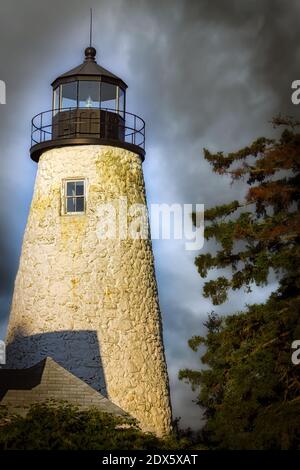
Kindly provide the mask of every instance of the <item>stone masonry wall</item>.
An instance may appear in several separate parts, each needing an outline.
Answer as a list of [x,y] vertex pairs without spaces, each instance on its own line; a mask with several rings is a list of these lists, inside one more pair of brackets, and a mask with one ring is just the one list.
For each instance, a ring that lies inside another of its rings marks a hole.
[[[51,357],[59,364],[105,395],[117,405],[139,420],[143,429],[162,435],[170,431],[171,419],[168,380],[161,333],[161,322],[154,268],[151,240],[113,239],[99,240],[96,233],[99,222],[98,204],[116,201],[120,197],[127,197],[128,206],[134,203],[146,203],[141,160],[139,156],[124,149],[97,145],[68,147],[50,150],[44,153],[40,159],[32,203],[24,238],[18,274],[16,280],[7,338],[7,355],[8,367],[17,368],[29,367],[47,356]],[[78,215],[61,215],[61,191],[63,178],[85,178],[87,183],[87,196],[86,213]]]

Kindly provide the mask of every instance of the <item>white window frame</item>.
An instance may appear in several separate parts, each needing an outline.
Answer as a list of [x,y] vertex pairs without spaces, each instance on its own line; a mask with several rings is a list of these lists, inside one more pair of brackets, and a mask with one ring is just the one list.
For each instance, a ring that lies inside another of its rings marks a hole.
[[[87,189],[87,183],[86,178],[80,177],[74,177],[70,178],[66,178],[62,180],[62,215],[71,216],[77,216],[84,215],[86,212]],[[83,197],[84,199],[84,207],[83,211],[69,212],[67,209],[67,200],[70,198],[81,198]],[[67,196],[67,184],[71,182],[83,182],[83,195],[73,196]]]

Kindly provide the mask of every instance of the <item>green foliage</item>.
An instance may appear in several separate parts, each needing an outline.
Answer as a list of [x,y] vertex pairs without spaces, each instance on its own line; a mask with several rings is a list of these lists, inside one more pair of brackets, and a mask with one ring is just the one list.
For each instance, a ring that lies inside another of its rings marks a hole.
[[[288,126],[277,141],[263,138],[258,139],[248,147],[225,156],[222,152],[212,154],[206,149],[204,153],[205,159],[211,163],[214,171],[218,173],[231,175],[233,182],[245,177],[249,186],[245,201],[241,202],[236,201],[205,210],[205,238],[208,240],[212,238],[219,244],[220,248],[216,255],[202,254],[196,258],[195,263],[201,277],[206,277],[211,268],[231,268],[232,272],[228,278],[221,277],[205,284],[204,295],[211,298],[214,304],[220,304],[226,300],[229,289],[237,290],[244,286],[248,291],[253,283],[261,286],[266,285],[271,268],[281,278],[287,275],[292,268],[295,272],[294,281],[299,289],[300,255],[299,241],[300,237],[300,171],[300,134],[296,132],[297,122],[275,118],[275,124]],[[241,241],[247,247],[242,250],[238,249]]]
[[204,370],[198,371],[184,370],[180,371],[179,377],[191,385],[194,390],[199,390],[198,404],[204,408],[207,422],[203,432],[209,445],[225,449],[300,449],[300,368],[291,363],[291,342],[300,338],[300,295],[285,300],[279,293],[273,295],[266,304],[249,306],[245,312],[222,318],[216,318],[207,325],[208,331],[206,337],[198,337],[197,343],[192,343],[193,347],[203,345],[207,348],[201,360],[208,367]]
[[214,304],[220,304],[227,300],[228,291],[244,288],[249,291],[252,283],[262,286],[267,283],[270,270],[274,271],[280,283],[280,287],[265,304],[247,306],[247,311],[221,318],[212,313],[205,324],[208,333],[205,337],[195,336],[188,342],[192,350],[196,352],[201,345],[206,351],[200,358],[206,369],[199,371],[187,369],[180,371],[179,378],[190,384],[194,390],[199,390],[198,403],[204,410],[207,421],[202,433],[208,446],[220,449],[300,449],[300,367],[291,362],[291,343],[300,337],[300,199],[300,133],[296,131],[300,123],[279,117],[274,120],[274,124],[287,126],[277,141],[261,138],[248,147],[226,156],[221,152],[213,155],[205,149],[205,157],[212,165],[214,171],[220,174],[230,174],[234,181],[245,177],[249,188],[245,200],[215,207],[206,211],[205,216],[206,222],[205,237],[214,239],[221,249],[215,254],[201,254],[194,260],[201,277],[206,277],[211,268],[229,268],[229,275],[205,282],[203,296],[211,298]]
[[206,149],[204,149],[204,153],[205,159],[213,165],[214,171],[223,174],[234,162],[239,160],[243,160],[249,156],[254,156],[256,157],[265,151],[268,145],[272,144],[274,140],[267,139],[263,137],[253,142],[250,147],[246,147],[234,153],[230,153],[224,157],[224,152],[219,152],[216,154],[212,154]]
[[226,300],[227,296],[227,290],[230,284],[228,280],[224,277],[219,277],[217,281],[212,280],[206,283],[203,289],[203,293],[204,297],[211,297],[213,301],[214,304],[218,304],[222,303]]
[[163,439],[159,439],[153,434],[141,432],[136,423],[133,419],[119,417],[93,409],[86,411],[81,411],[75,407],[64,403],[58,404],[50,402],[46,403],[33,405],[25,416],[9,414],[5,408],[0,409],[0,450],[109,450],[120,449],[124,450],[143,449],[164,449],[187,448],[192,444],[185,438],[177,439],[173,435]]
[[[205,219],[208,220],[214,220],[214,219],[227,216],[236,211],[240,206],[239,202],[235,200],[235,201],[231,202],[231,203],[219,206],[209,209],[205,211]],[[195,224],[195,214],[193,220]]]

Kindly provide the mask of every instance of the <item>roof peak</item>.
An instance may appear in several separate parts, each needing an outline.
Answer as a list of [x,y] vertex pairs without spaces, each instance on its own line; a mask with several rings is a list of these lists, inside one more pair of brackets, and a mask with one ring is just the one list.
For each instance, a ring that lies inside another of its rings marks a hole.
[[90,46],[85,49],[85,61],[91,61],[96,62],[96,58],[95,60],[96,54],[96,49],[94,47]]
[[89,46],[84,51],[85,55],[85,59],[81,64],[56,78],[52,83],[52,86],[55,87],[63,81],[71,81],[72,79],[77,80],[86,79],[90,79],[100,80],[115,84],[120,86],[121,88],[126,89],[127,87],[126,83],[120,78],[115,75],[98,64],[96,60],[96,50],[93,46]]

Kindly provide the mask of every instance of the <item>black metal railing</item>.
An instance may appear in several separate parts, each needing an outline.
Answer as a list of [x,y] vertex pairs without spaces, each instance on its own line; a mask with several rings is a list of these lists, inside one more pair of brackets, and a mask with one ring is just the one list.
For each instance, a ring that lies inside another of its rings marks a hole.
[[109,141],[125,142],[139,147],[144,150],[145,148],[145,123],[143,119],[136,115],[126,112],[118,112],[110,108],[73,108],[53,109],[41,113],[32,118],[31,138],[31,146],[54,140],[84,138],[90,138]]

